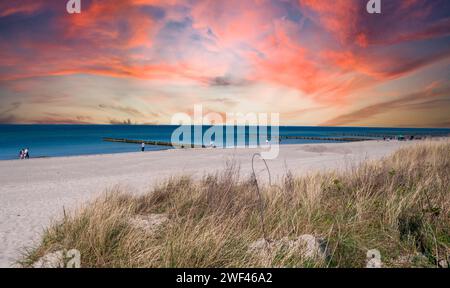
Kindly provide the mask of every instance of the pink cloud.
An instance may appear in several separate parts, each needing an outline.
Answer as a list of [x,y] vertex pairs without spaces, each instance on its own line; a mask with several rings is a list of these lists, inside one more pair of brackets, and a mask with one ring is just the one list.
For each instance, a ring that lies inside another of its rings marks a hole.
[[4,1],[0,2],[0,17],[4,17],[16,14],[23,14],[27,15],[32,14],[41,9],[45,7],[45,1],[39,0],[33,1],[25,0],[17,0],[15,1]]

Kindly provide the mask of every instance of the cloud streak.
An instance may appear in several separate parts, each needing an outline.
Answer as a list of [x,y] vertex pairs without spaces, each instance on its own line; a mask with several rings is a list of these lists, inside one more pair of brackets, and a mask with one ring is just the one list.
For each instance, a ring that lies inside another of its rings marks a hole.
[[[445,111],[442,116],[444,124],[437,125],[434,127],[446,127],[445,123],[445,119],[450,113],[450,86],[438,86],[438,83],[434,83],[429,87],[428,87],[423,91],[416,92],[411,94],[403,95],[393,100],[385,102],[374,104],[347,114],[342,115],[322,123],[323,126],[350,126],[363,120],[366,121],[371,118],[380,114],[393,114],[405,111],[432,110],[444,107]],[[405,123],[405,125],[417,126],[421,126],[420,120],[418,123]]]

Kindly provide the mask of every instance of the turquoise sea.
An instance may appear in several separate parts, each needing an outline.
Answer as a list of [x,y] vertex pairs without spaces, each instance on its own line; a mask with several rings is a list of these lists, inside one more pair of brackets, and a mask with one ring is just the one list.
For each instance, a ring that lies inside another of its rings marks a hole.
[[[17,159],[20,149],[29,148],[31,158],[102,154],[130,152],[139,151],[141,145],[135,144],[103,142],[104,137],[170,142],[172,132],[179,126],[161,125],[0,125],[0,160]],[[408,128],[372,128],[350,127],[280,127],[280,136],[298,136],[324,138],[331,137],[335,138],[344,137],[367,137],[376,138],[390,135],[394,136],[403,135],[450,135],[450,129],[438,129],[428,128],[424,129]],[[311,140],[287,139],[282,141],[282,144],[330,142],[326,140]],[[155,146],[147,146],[146,151],[169,149],[169,147]],[[245,133],[248,139],[249,130],[247,126]],[[203,127],[204,131],[210,127]],[[236,128],[234,134],[238,133]]]

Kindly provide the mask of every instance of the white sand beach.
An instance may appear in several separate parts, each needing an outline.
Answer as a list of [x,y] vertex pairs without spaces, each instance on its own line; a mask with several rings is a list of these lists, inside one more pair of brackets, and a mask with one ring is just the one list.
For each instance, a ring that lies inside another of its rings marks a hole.
[[[149,152],[40,159],[33,159],[21,161],[0,161],[0,267],[11,267],[20,256],[20,249],[35,244],[45,227],[63,215],[63,209],[69,211],[98,196],[118,184],[131,193],[142,193],[171,176],[190,175],[197,177],[223,169],[228,161],[233,161],[240,166],[240,174],[244,177],[251,174],[251,157],[258,149],[190,149]],[[289,170],[295,175],[331,169],[343,169],[351,167],[366,159],[378,159],[392,153],[400,147],[415,142],[396,142],[373,141],[351,143],[323,144],[281,145],[279,158],[267,162],[275,182]],[[264,167],[262,161],[257,161],[257,171]]]

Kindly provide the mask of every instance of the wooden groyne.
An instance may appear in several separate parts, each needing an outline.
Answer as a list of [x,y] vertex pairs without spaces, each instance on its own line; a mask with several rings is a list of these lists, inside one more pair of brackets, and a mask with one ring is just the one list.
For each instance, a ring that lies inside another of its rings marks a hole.
[[304,136],[280,136],[280,139],[292,139],[311,140],[327,141],[344,142],[352,142],[367,141],[376,140],[372,138],[342,137],[324,137]]
[[146,145],[161,146],[171,147],[182,148],[206,148],[206,146],[205,145],[185,144],[178,144],[178,143],[173,145],[171,142],[160,141],[144,140],[138,140],[122,138],[112,138],[106,137],[102,139],[104,140],[102,141],[109,142],[123,143],[136,144],[140,144],[145,143]]
[[[104,137],[102,141],[108,142],[123,143],[136,144],[140,144],[145,143],[146,145],[161,146],[180,148],[204,148],[209,147],[205,145],[189,144],[181,144],[177,143],[173,145],[171,142],[160,141],[146,140],[141,140],[121,138],[116,138]],[[331,137],[333,138],[328,137],[324,138],[325,137],[318,137],[296,136],[280,136],[279,138],[281,142],[284,139],[292,139],[313,140],[326,141],[345,142],[349,142],[366,141],[373,140],[375,139],[365,138],[341,137]]]
[[368,141],[388,139],[405,140],[419,140],[438,137],[448,137],[447,135],[439,134],[420,134],[404,134],[392,135],[394,134],[389,135],[371,134],[334,134],[337,136],[329,137],[319,137],[297,136],[280,136],[280,139],[294,139],[315,140],[332,141],[345,142],[349,142]]
[[356,137],[376,139],[380,139],[387,138],[385,139],[393,138],[391,139],[404,138],[409,138],[413,137],[416,140],[420,140],[426,138],[445,137],[449,137],[450,135],[450,134],[448,135],[444,133],[421,133],[417,132],[403,133],[398,132],[400,133],[382,134],[358,133],[350,133],[334,134],[334,135],[342,137],[348,137],[352,138]]

